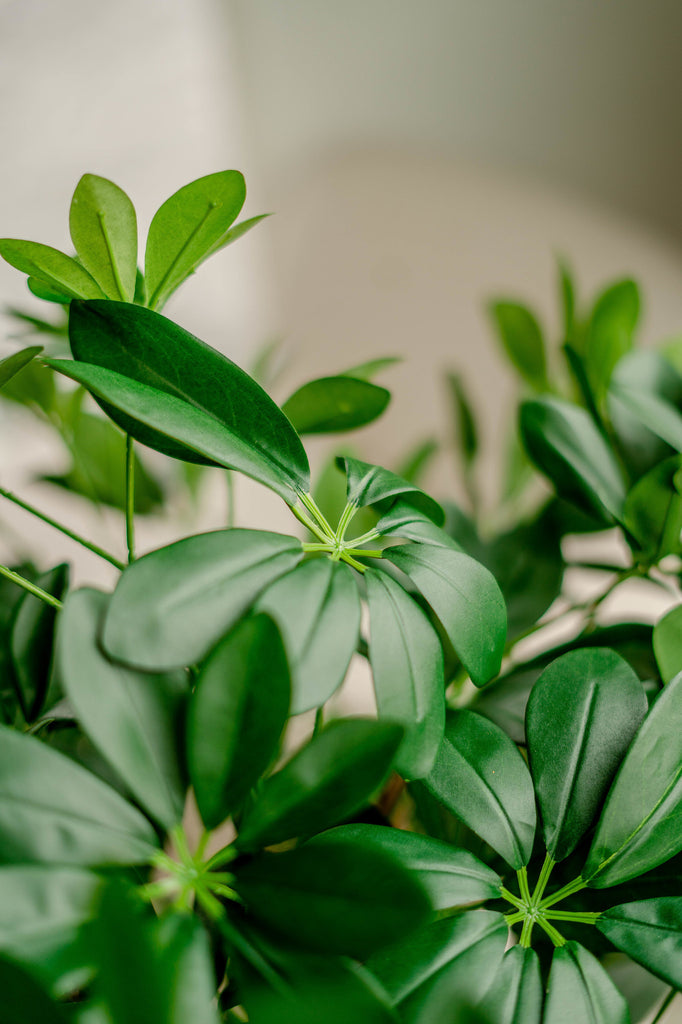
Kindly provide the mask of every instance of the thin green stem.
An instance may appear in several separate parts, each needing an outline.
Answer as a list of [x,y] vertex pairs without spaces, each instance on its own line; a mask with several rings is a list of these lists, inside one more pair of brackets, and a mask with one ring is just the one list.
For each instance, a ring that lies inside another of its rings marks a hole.
[[364,574],[366,570],[366,567],[360,563],[347,552],[345,551],[340,555],[340,559],[346,562],[362,574]]
[[326,518],[317,505],[311,494],[300,491],[299,496],[301,501],[305,507],[324,532],[328,535],[330,539],[334,539],[336,535]]
[[350,539],[347,543],[353,547],[359,546],[364,543],[367,543],[381,536],[377,531],[373,529],[358,537]]
[[515,912],[504,915],[506,922],[509,928],[525,919],[525,912],[520,910]]
[[539,908],[543,911],[573,894],[587,887],[587,883],[579,875],[578,877],[545,899],[539,904]]
[[597,920],[601,917],[601,913],[597,912],[577,912],[553,910],[549,909],[543,913],[544,918],[548,920],[568,921],[577,923],[590,924],[595,924]]
[[550,854],[547,853],[544,860],[536,886],[530,901],[532,906],[536,907],[540,905],[545,890],[554,867],[555,863]]
[[290,506],[291,511],[298,520],[315,536],[323,543],[328,546],[333,539],[333,534],[329,537],[325,535],[322,531],[310,518],[307,514],[296,506]]
[[305,542],[301,544],[304,552],[331,552],[333,548],[330,542],[311,543]]
[[525,916],[523,922],[521,934],[519,941],[519,945],[523,948],[530,948],[532,933],[534,922],[532,918]]
[[525,914],[525,904],[522,898],[518,897],[503,886],[500,891],[503,898]]
[[375,558],[379,558],[383,557],[383,550],[371,550],[362,548],[348,547],[344,547],[344,553],[353,556]]
[[47,604],[57,609],[61,609],[63,605],[61,601],[38,586],[32,583],[14,571],[0,564],[0,575],[15,583]]
[[134,532],[134,475],[135,463],[134,442],[132,436],[126,433],[126,477],[125,481],[126,499],[125,513],[126,517],[126,540],[128,555],[128,564],[132,563],[135,559],[134,549],[135,545]]
[[517,870],[517,878],[520,894],[523,902],[529,904],[531,900],[531,896],[528,881],[526,865]]
[[99,546],[81,536],[72,530],[36,508],[6,489],[0,487],[0,495],[36,517],[108,562],[120,570],[124,569],[124,564]]
[[551,925],[551,923],[542,916],[538,916],[537,921],[538,925],[544,930],[551,940],[556,948],[564,945],[566,941],[559,931]]
[[353,503],[348,503],[344,509],[337,526],[336,534],[336,538],[338,542],[342,541],[345,535],[346,530],[355,513],[357,506]]

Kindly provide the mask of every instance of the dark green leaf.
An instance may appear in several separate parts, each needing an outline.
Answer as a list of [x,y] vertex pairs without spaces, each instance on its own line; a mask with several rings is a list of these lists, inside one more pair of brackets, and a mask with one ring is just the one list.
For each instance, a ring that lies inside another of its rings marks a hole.
[[630,747],[607,798],[582,875],[591,887],[603,888],[626,881],[664,862],[682,849],[682,677],[680,673],[661,691]]
[[483,993],[492,982],[503,956],[509,930],[501,915],[487,911],[477,911],[439,920],[425,926],[402,942],[394,945],[370,959],[368,966],[388,991],[405,1024],[441,1024],[445,1021],[458,1020],[458,1010],[460,1006],[479,1001]]
[[448,535],[445,529],[438,526],[427,516],[411,505],[398,499],[385,515],[380,518],[376,525],[376,532],[383,536],[396,535],[406,539],[441,547],[447,547],[461,550],[460,545]]
[[385,558],[409,576],[438,617],[449,639],[475,685],[484,685],[499,672],[506,636],[506,611],[503,597],[493,576],[484,566],[463,552],[421,543],[413,543],[389,549],[385,552]]
[[442,525],[444,516],[440,505],[414,485],[381,467],[362,462],[353,458],[342,456],[337,459],[337,465],[347,473],[347,500],[359,508],[378,504],[389,498],[402,497],[403,501],[414,506],[424,513],[438,525]]
[[603,913],[597,922],[597,928],[620,950],[675,988],[682,989],[682,897],[642,900],[614,907]]
[[630,1016],[627,1003],[596,958],[580,944],[570,941],[554,951],[547,989],[547,994],[543,1017],[543,1024],[574,1024],[578,1021],[588,1021],[592,1024],[630,1024]]
[[655,396],[678,407],[682,401],[682,376],[657,352],[635,350],[620,360],[613,372],[607,397],[607,405],[613,429],[626,462],[635,479],[652,468],[663,459],[672,454],[674,449],[654,433],[622,403],[615,399],[613,393],[619,389],[632,390]]
[[396,769],[408,778],[421,778],[430,771],[442,739],[445,723],[445,687],[442,649],[438,636],[423,611],[405,591],[385,573],[369,570],[365,573],[371,632],[369,652],[379,717],[403,723],[405,730],[405,737],[395,760]]
[[63,295],[70,299],[100,299],[106,297],[94,279],[80,263],[58,250],[42,244],[23,240],[4,238],[0,240],[0,255],[13,267],[35,279],[42,286],[54,291],[55,295]]
[[428,899],[418,883],[391,855],[370,847],[361,847],[350,838],[330,832],[290,852],[261,855],[235,871],[234,887],[246,904],[250,916],[288,941],[312,950],[364,959],[379,948],[408,934],[427,917],[430,909]]
[[302,563],[291,572],[279,579],[264,592],[258,602],[257,608],[273,617],[281,632],[290,668],[292,684],[291,714],[297,714],[323,704],[342,683],[356,647],[360,628],[361,605],[357,587],[350,568],[327,558],[316,558]]
[[632,347],[634,333],[639,317],[640,302],[638,287],[634,281],[626,279],[618,282],[606,289],[596,300],[587,330],[585,357],[586,370],[591,387],[598,401],[605,394],[615,365]]
[[93,174],[85,174],[80,180],[73,195],[69,218],[70,234],[81,264],[92,275],[108,298],[116,300],[133,301],[137,268],[137,222],[134,207],[128,196],[111,181]]
[[535,798],[530,774],[520,753],[509,737],[490,721],[471,711],[461,710],[449,715],[444,738],[433,769],[423,782],[429,791],[453,813],[500,854],[511,867],[517,870],[527,864],[531,856],[536,823]]
[[331,836],[347,836],[361,849],[369,848],[382,850],[398,859],[420,883],[427,893],[435,910],[440,910],[477,903],[499,897],[502,879],[468,851],[456,848],[437,839],[396,828],[367,824],[351,824],[338,827],[325,834]]
[[[215,461],[274,484],[274,489],[290,500],[298,489],[307,490],[310,470],[302,444],[286,417],[259,385],[234,363],[161,315],[131,304],[109,302],[72,305],[69,328],[71,345],[75,359],[90,366],[58,368],[75,379],[79,369],[89,375],[85,383],[104,403],[105,410],[121,428],[152,448],[189,461]],[[107,401],[116,406],[119,412],[107,408]],[[115,378],[104,371],[123,376],[124,380]]]
[[452,404],[455,442],[460,452],[463,466],[468,469],[475,460],[478,448],[478,439],[476,425],[473,413],[460,376],[448,373],[447,378]]
[[539,469],[549,477],[559,494],[606,523],[621,516],[625,492],[623,481],[614,455],[588,413],[583,409],[557,398],[543,398],[523,403],[521,407],[521,432],[527,452]]
[[266,615],[258,615],[244,620],[217,645],[201,668],[190,705],[187,736],[188,758],[192,783],[202,818],[207,829],[215,828],[238,808],[276,754],[279,739],[287,718],[290,694],[289,673],[284,649],[277,627]]
[[547,378],[544,343],[541,328],[533,313],[525,306],[511,302],[496,302],[490,305],[490,313],[507,355],[522,377],[534,390],[544,390],[547,385]]
[[240,212],[246,196],[244,177],[237,171],[228,170],[205,176],[179,189],[161,206],[152,219],[147,240],[145,262],[145,276],[149,307],[159,308],[174,290],[213,252],[227,243],[224,237]]
[[0,990],[2,994],[2,1024],[67,1024],[69,1018],[61,1007],[53,1001],[32,974],[26,971],[24,967],[0,955]]
[[682,554],[682,498],[675,487],[674,478],[682,466],[682,455],[662,461],[644,474],[629,491],[626,497],[623,513],[623,523],[636,541],[636,549],[654,563],[669,554]]
[[534,950],[516,945],[507,950],[496,972],[492,986],[481,1003],[480,1008],[496,1024],[540,1024],[543,999],[543,986],[538,956]]
[[[37,718],[46,702],[52,673],[53,651],[53,637],[57,613],[56,609],[28,592],[24,592],[17,606],[10,632],[10,646],[13,669],[17,685],[17,693],[26,720],[30,722]],[[36,584],[60,600],[68,588],[69,574],[68,565],[62,564],[37,577]]]
[[591,824],[624,755],[647,711],[647,700],[643,686],[632,668],[616,652],[603,648],[585,648],[564,654],[545,669],[532,690],[526,712],[526,733],[534,784],[541,810],[546,848],[556,862],[562,860],[572,852]]
[[402,726],[368,719],[354,718],[334,721],[324,728],[277,772],[265,781],[251,804],[246,807],[241,821],[238,842],[242,849],[254,849],[275,844],[294,837],[318,832],[345,819],[365,804],[387,775],[403,736]]
[[99,635],[110,600],[109,595],[87,588],[69,593],[59,620],[58,648],[59,676],[69,700],[83,729],[140,803],[156,821],[169,830],[181,820],[185,802],[186,786],[184,767],[179,759],[178,738],[181,732],[188,686],[183,674],[150,676],[111,662],[99,648]]
[[369,423],[382,414],[390,399],[390,392],[373,384],[347,376],[336,376],[316,379],[305,384],[290,396],[282,406],[282,410],[299,434],[340,432],[357,428]]
[[682,605],[678,605],[670,611],[654,626],[653,635],[653,649],[663,682],[668,684],[682,669]]
[[147,863],[154,852],[158,840],[153,829],[141,813],[93,775],[36,739],[0,726],[0,860],[9,863],[59,863],[85,866]]
[[0,361],[0,388],[4,386],[8,382],[37,356],[43,350],[43,346],[31,346],[14,353]]
[[303,556],[300,542],[295,538],[262,531],[234,529],[189,537],[140,558],[125,570],[114,593],[103,631],[103,644],[114,658],[148,670],[167,670],[197,663],[250,606],[266,586],[295,566]]

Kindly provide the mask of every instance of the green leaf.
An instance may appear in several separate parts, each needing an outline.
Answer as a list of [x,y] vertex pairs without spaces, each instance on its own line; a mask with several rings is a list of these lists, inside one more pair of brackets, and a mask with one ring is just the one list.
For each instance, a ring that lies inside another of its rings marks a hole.
[[602,398],[606,391],[615,365],[632,348],[634,332],[639,318],[640,304],[639,291],[635,281],[624,279],[607,288],[596,300],[587,330],[585,353],[585,365],[591,388],[598,401]]
[[157,822],[168,831],[182,819],[187,785],[184,768],[179,759],[177,737],[182,727],[189,685],[183,675],[150,676],[111,662],[99,647],[99,635],[110,601],[109,595],[84,587],[68,595],[59,620],[58,649],[59,676],[69,700],[83,729],[139,802]]
[[576,324],[576,315],[575,286],[571,269],[563,259],[558,259],[559,288],[562,311],[564,341],[571,341],[575,332]]
[[147,863],[159,844],[154,831],[142,814],[107,785],[66,757],[54,751],[35,738],[0,726],[0,859],[7,863],[55,863],[85,866]]
[[254,227],[263,220],[270,216],[270,214],[261,214],[244,220],[234,225],[225,232],[211,248],[206,257],[211,256],[225,248],[246,234]]
[[461,456],[463,466],[468,469],[475,460],[478,449],[478,436],[474,416],[460,376],[450,373],[447,377],[451,400],[455,430],[455,440]]
[[557,398],[544,398],[522,403],[520,425],[525,448],[535,464],[553,483],[558,493],[590,514],[595,515],[605,524],[620,518],[625,494],[624,484],[614,455],[588,413],[583,409]]
[[373,378],[386,369],[402,361],[402,357],[379,357],[354,366],[344,371],[341,375],[345,377],[350,377],[358,380],[371,381]]
[[502,879],[491,869],[466,850],[456,848],[445,842],[399,828],[360,823],[340,826],[326,833],[327,836],[349,837],[359,849],[378,849],[394,856],[416,878],[427,893],[435,910],[442,910],[479,903],[489,899],[499,898]]
[[610,390],[611,407],[616,411],[623,410],[635,418],[650,431],[676,451],[682,451],[682,415],[675,406],[659,395],[630,387],[625,387],[618,383],[613,383]]
[[72,868],[36,865],[3,865],[0,870],[0,952],[25,965],[55,994],[71,992],[89,978],[93,966],[92,955],[83,932],[83,925],[96,916],[103,879],[94,873]]
[[8,356],[0,361],[0,389],[7,383],[39,354],[43,351],[43,346],[32,346],[23,349]]
[[656,699],[628,751],[609,793],[597,827],[582,876],[590,886],[600,888],[611,886],[635,877],[666,861],[682,849],[682,673],[665,686]]
[[403,501],[414,506],[430,518],[439,526],[443,523],[444,515],[440,505],[414,485],[381,467],[362,462],[350,457],[342,456],[336,459],[338,467],[347,473],[347,500],[360,508],[378,504],[389,498],[402,497]]
[[[13,670],[17,686],[17,694],[25,719],[31,723],[38,717],[46,702],[52,674],[53,648],[53,637],[57,613],[56,609],[26,591],[17,604],[11,627],[9,640]],[[47,592],[61,600],[68,587],[69,579],[69,567],[64,563],[37,577],[36,583]]]
[[617,948],[676,989],[682,989],[682,897],[665,897],[653,899],[642,900],[614,907],[604,912],[597,921],[597,927]]
[[512,302],[496,302],[489,305],[490,313],[507,355],[524,380],[535,390],[544,390],[547,386],[547,376],[544,341],[541,328],[533,313],[525,306]]
[[407,545],[386,549],[384,557],[408,575],[438,617],[450,641],[474,683],[480,687],[491,680],[499,671],[506,638],[506,611],[503,597],[493,575],[476,560],[459,551],[422,543],[412,543]]
[[67,306],[71,300],[71,296],[63,293],[50,286],[44,284],[39,280],[33,277],[28,277],[26,282],[29,291],[39,299]]
[[39,982],[22,966],[0,955],[0,989],[2,993],[2,1024],[66,1024],[70,1019],[62,1008],[52,1000]]
[[403,728],[397,724],[358,718],[332,721],[303,747],[277,772],[264,782],[251,804],[246,807],[240,823],[238,843],[242,849],[250,850],[272,845],[293,837],[316,833],[343,820],[363,807],[387,775],[403,736]]
[[234,529],[192,536],[157,550],[137,560],[124,571],[114,592],[103,630],[103,644],[114,658],[144,669],[161,671],[197,663],[246,611],[266,586],[295,566],[303,556],[300,542],[295,538],[262,531]]
[[636,549],[651,562],[656,562],[667,555],[682,553],[682,499],[675,486],[675,476],[682,467],[682,457],[678,456],[662,461],[644,474],[627,493],[623,513],[623,523],[635,539]]
[[458,551],[462,550],[461,546],[449,536],[445,529],[438,526],[426,515],[408,503],[398,499],[386,514],[382,516],[376,524],[376,532],[382,536],[396,535],[405,539],[441,547],[453,548]]
[[[77,380],[79,371],[88,375],[82,382],[104,403],[103,408],[123,430],[150,447],[188,461],[214,462],[241,470],[270,485],[290,502],[297,490],[308,490],[309,466],[301,441],[280,409],[259,385],[233,362],[161,315],[131,304],[108,302],[72,305],[69,328],[71,345],[75,360],[92,366],[60,365],[56,368]],[[119,411],[108,408],[107,403],[115,405]]]
[[501,915],[487,910],[442,919],[427,925],[401,942],[374,956],[367,965],[387,990],[405,1024],[435,1024],[458,1019],[457,1012],[459,1007],[479,1000],[494,978],[503,956],[509,930]]
[[496,972],[492,986],[481,1003],[479,1008],[496,1024],[540,1024],[543,999],[543,986],[539,958],[534,950],[516,945],[506,951]]
[[4,238],[0,240],[0,256],[16,269],[29,275],[41,285],[68,299],[96,299],[105,298],[103,291],[85,268],[75,260],[55,248],[38,243],[23,240]]
[[350,838],[331,832],[294,850],[275,854],[263,854],[235,870],[234,887],[246,904],[250,916],[285,940],[313,951],[350,956],[363,960],[377,949],[403,937],[424,921],[430,909],[426,896],[416,880],[390,855],[377,849],[360,847]]
[[555,660],[544,670],[532,690],[526,712],[526,734],[533,778],[542,816],[546,849],[555,861],[563,860],[572,852],[591,824],[628,747],[647,712],[647,698],[641,682],[631,667],[614,651],[596,647],[572,651]]
[[149,306],[153,309],[160,307],[177,287],[213,252],[227,244],[224,237],[241,210],[246,194],[244,178],[238,171],[228,170],[205,176],[179,189],[161,206],[152,219],[147,240],[145,262],[145,276]]
[[554,951],[547,989],[547,993],[542,1024],[574,1024],[578,1021],[588,1021],[592,1024],[630,1024],[630,1016],[627,1003],[596,958],[579,943],[570,941]]
[[213,830],[239,807],[277,752],[279,739],[287,719],[290,693],[289,671],[281,638],[275,624],[265,615],[257,615],[244,620],[217,645],[201,668],[190,704],[187,728],[187,744],[190,773],[198,806],[205,826]]
[[282,410],[299,434],[340,432],[358,428],[371,422],[381,415],[390,401],[390,392],[371,383],[348,376],[335,376],[316,379],[305,384],[291,395],[282,406]]
[[137,222],[134,206],[124,191],[107,179],[91,174],[85,174],[81,178],[73,195],[69,218],[70,234],[81,264],[97,282],[107,298],[131,302],[134,296],[137,267]]
[[628,468],[635,479],[654,467],[660,461],[673,453],[673,449],[647,427],[620,402],[614,398],[614,393],[619,389],[644,393],[666,401],[677,407],[682,403],[682,375],[657,352],[635,350],[620,360],[613,372],[607,397],[607,406],[611,423]]
[[663,682],[668,684],[682,669],[682,605],[678,605],[671,610],[658,621],[654,627],[653,634],[653,649]]
[[365,574],[371,629],[369,653],[379,717],[397,721],[405,726],[405,736],[395,760],[395,769],[408,778],[420,778],[430,771],[442,740],[445,724],[445,686],[442,649],[439,638],[424,612],[404,590],[385,573],[369,570]]
[[357,645],[360,627],[361,605],[358,591],[351,569],[327,558],[316,558],[304,562],[270,586],[259,598],[257,609],[265,612],[275,620],[281,632],[290,668],[292,685],[291,715],[323,705],[342,683]]
[[510,866],[517,870],[526,865],[531,857],[536,823],[535,798],[530,774],[522,757],[512,740],[490,721],[471,711],[461,710],[449,714],[444,738],[432,771],[423,781],[429,792],[499,853]]

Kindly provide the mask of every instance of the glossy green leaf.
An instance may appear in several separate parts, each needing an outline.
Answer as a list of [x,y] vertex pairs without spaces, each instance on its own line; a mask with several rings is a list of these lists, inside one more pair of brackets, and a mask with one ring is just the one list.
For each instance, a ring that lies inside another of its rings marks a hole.
[[39,299],[62,305],[68,305],[71,299],[71,295],[67,295],[53,287],[44,284],[36,278],[28,276],[26,283],[29,291]]
[[16,269],[29,275],[41,285],[68,299],[100,299],[106,297],[96,281],[80,263],[55,248],[38,243],[23,240],[4,238],[0,240],[0,256]]
[[337,459],[337,465],[347,473],[347,500],[360,508],[378,504],[389,498],[402,497],[402,500],[414,506],[424,513],[439,526],[443,524],[443,512],[439,504],[414,485],[381,467],[362,462],[353,458],[342,456]]
[[675,476],[682,467],[682,455],[662,461],[642,476],[629,491],[624,504],[623,523],[635,539],[637,549],[647,559],[655,562],[669,554],[682,554],[682,498],[675,486]]
[[340,432],[364,426],[380,416],[390,401],[390,392],[371,383],[347,376],[336,376],[316,379],[305,384],[291,395],[282,406],[282,410],[299,434]]
[[601,915],[597,922],[597,928],[621,951],[678,990],[682,988],[682,897],[664,897],[654,899],[642,900],[610,908]]
[[527,864],[531,856],[536,823],[535,799],[531,777],[522,756],[511,739],[490,721],[471,711],[461,710],[449,715],[445,735],[432,771],[423,781],[428,790],[455,815],[498,852],[511,867],[518,870]]
[[[17,694],[26,720],[32,722],[38,717],[46,701],[51,680],[53,656],[53,638],[57,613],[56,609],[26,591],[17,604],[11,627],[9,640],[12,665],[17,688]],[[62,564],[37,577],[36,584],[60,600],[68,588],[69,574],[68,565]]]
[[490,681],[499,671],[506,638],[506,609],[500,589],[491,573],[477,561],[462,552],[420,543],[413,543],[388,549],[383,556],[395,565],[411,579],[438,617],[450,641],[474,683],[480,686]]
[[38,355],[43,351],[43,346],[31,346],[14,353],[0,360],[0,388],[6,384]]
[[280,628],[290,668],[292,685],[291,714],[296,714],[324,704],[342,683],[357,645],[360,626],[361,606],[358,590],[351,569],[327,558],[316,558],[304,562],[270,586],[259,599],[257,608],[271,616]]
[[52,1000],[36,978],[21,965],[5,957],[0,955],[0,990],[2,994],[2,1024],[67,1024],[69,1018],[65,1010]]
[[479,1007],[496,1024],[540,1024],[543,999],[543,986],[539,959],[534,950],[516,945],[506,951],[497,970],[491,987]]
[[438,1024],[451,1019],[458,1020],[457,1011],[462,1004],[478,1002],[488,986],[492,983],[503,956],[509,930],[501,915],[487,910],[442,919],[427,925],[401,942],[374,956],[367,965],[387,990],[405,1024]]
[[588,413],[583,409],[557,398],[543,398],[522,403],[520,424],[524,445],[530,457],[536,465],[552,482],[560,495],[606,523],[621,516],[626,490],[614,455]]
[[677,605],[654,625],[653,636],[653,649],[663,682],[668,684],[682,669],[682,605]]
[[318,832],[345,819],[362,807],[386,777],[403,736],[403,728],[397,724],[358,718],[332,721],[303,747],[277,772],[264,782],[251,804],[246,807],[240,823],[238,842],[242,849],[254,849],[279,843],[290,838]]
[[547,989],[547,994],[543,1017],[543,1024],[574,1024],[578,1021],[588,1021],[592,1024],[630,1024],[630,1016],[627,1003],[597,959],[584,947],[576,942],[570,941],[554,951]]
[[158,844],[154,830],[141,813],[107,785],[66,757],[54,751],[35,738],[0,726],[0,859],[7,863],[55,863],[85,866],[147,863]]
[[536,390],[543,390],[547,385],[547,377],[544,342],[541,328],[534,314],[525,306],[511,302],[496,302],[490,305],[490,313],[507,355],[524,380]]
[[395,760],[395,769],[408,778],[421,778],[430,771],[442,740],[445,724],[445,686],[442,649],[439,638],[424,612],[406,592],[384,572],[368,570],[365,575],[370,616],[370,635],[369,654],[379,717],[400,722],[405,728],[405,737]]
[[632,346],[634,333],[639,317],[640,303],[638,287],[634,281],[628,279],[617,282],[606,289],[598,298],[593,309],[587,331],[585,351],[585,366],[592,390],[598,400],[604,395],[616,363],[627,353]]
[[424,921],[430,910],[428,899],[416,880],[390,855],[376,849],[360,847],[350,838],[328,833],[294,850],[275,854],[263,854],[235,870],[234,887],[246,905],[250,916],[289,942],[314,951],[350,956],[363,960],[381,947],[403,937]]
[[228,170],[205,176],[180,188],[155,213],[148,232],[145,261],[145,275],[149,307],[159,308],[174,290],[212,253],[225,244],[224,237],[240,212],[246,196],[246,188],[243,176],[237,171]]
[[441,910],[478,903],[499,897],[502,880],[496,873],[467,850],[458,849],[440,840],[398,828],[359,823],[340,826],[324,834],[329,836],[348,837],[360,848],[378,849],[394,856],[419,882],[427,893],[435,910]]
[[625,753],[647,711],[647,698],[641,682],[631,667],[614,651],[596,647],[572,651],[552,662],[541,675],[532,690],[526,712],[526,733],[532,773],[542,816],[546,849],[555,861],[561,861],[572,852],[591,824]]
[[103,632],[103,644],[114,658],[144,669],[160,671],[198,663],[251,605],[265,587],[295,566],[303,556],[300,542],[295,538],[262,531],[233,529],[191,536],[140,558],[124,571],[113,595]]
[[649,429],[645,424],[613,395],[619,390],[641,392],[656,397],[678,407],[682,401],[682,375],[658,353],[650,350],[634,350],[620,360],[613,372],[607,397],[607,407],[613,430],[626,463],[634,479],[651,469],[662,460],[673,453],[673,448]]
[[290,695],[289,672],[285,653],[277,627],[265,614],[244,619],[216,646],[201,668],[190,705],[187,729],[187,744],[190,773],[198,806],[205,825],[209,830],[215,828],[238,808],[276,754],[280,736],[287,719]]
[[[75,379],[79,369],[89,375],[83,382],[103,402],[105,410],[121,428],[149,446],[170,455],[192,461],[215,461],[254,476],[291,500],[297,489],[307,490],[309,479],[307,456],[291,424],[265,391],[233,362],[160,314],[124,302],[73,304],[69,324],[71,347],[76,360],[89,366],[66,367],[60,363],[59,369]],[[104,371],[122,376],[124,380],[116,379]]]
[[150,676],[111,662],[100,649],[99,636],[110,601],[109,595],[84,587],[68,595],[59,620],[58,649],[59,677],[82,728],[147,812],[168,831],[182,819],[187,785],[176,738],[181,733],[188,690],[187,681],[182,674]]
[[124,191],[107,179],[93,174],[86,174],[81,177],[73,196],[69,216],[70,235],[81,264],[97,282],[107,298],[131,302],[134,296],[137,267],[137,221],[134,206]]
[[410,504],[398,499],[385,515],[380,518],[376,525],[376,532],[383,536],[398,536],[405,539],[441,547],[448,547],[457,550],[461,550],[460,545],[452,538],[448,534],[445,529],[438,526],[426,515]]
[[682,673],[673,679],[659,694],[630,747],[610,791],[600,818],[582,875],[589,885],[598,888],[611,886],[635,877],[664,862],[682,849]]
[[459,450],[464,468],[470,467],[476,457],[478,449],[478,434],[472,409],[466,393],[460,376],[453,374],[447,374],[447,381],[449,386],[455,431],[455,441]]

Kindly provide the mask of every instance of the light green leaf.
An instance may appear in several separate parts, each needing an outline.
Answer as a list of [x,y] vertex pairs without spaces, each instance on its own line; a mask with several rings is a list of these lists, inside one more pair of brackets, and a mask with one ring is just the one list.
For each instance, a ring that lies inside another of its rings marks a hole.
[[494,302],[489,307],[490,313],[507,355],[522,377],[535,390],[544,390],[547,385],[547,378],[544,341],[541,328],[534,314],[525,306],[512,302]]
[[0,361],[0,389],[7,383],[39,354],[43,351],[43,346],[31,346],[14,353]]
[[682,605],[678,605],[672,609],[657,622],[653,631],[653,649],[663,682],[668,684],[682,669]]
[[438,525],[442,525],[444,516],[441,506],[434,500],[414,485],[381,467],[369,464],[347,456],[342,456],[336,459],[338,467],[347,473],[347,500],[360,508],[378,504],[389,498],[402,497],[403,501],[416,507]]
[[611,908],[604,912],[597,921],[597,927],[617,948],[676,989],[682,989],[682,897],[662,897],[632,902]]
[[124,191],[107,179],[93,174],[84,174],[80,180],[73,195],[69,218],[71,238],[82,265],[94,278],[108,298],[131,302],[134,296],[137,267],[137,222],[134,206]]
[[308,382],[291,395],[282,406],[282,410],[299,434],[342,432],[366,425],[381,415],[390,401],[390,392],[383,388],[362,380],[341,376],[325,377]]
[[615,283],[606,289],[596,300],[587,329],[585,353],[585,365],[591,388],[598,402],[606,392],[615,364],[632,348],[634,332],[639,318],[640,304],[639,291],[635,281],[627,279]]
[[67,298],[88,299],[106,298],[104,293],[91,275],[75,260],[58,250],[42,244],[23,240],[5,238],[0,240],[0,254],[9,264],[37,281],[39,285]]
[[570,941],[554,951],[547,989],[547,993],[542,1024],[574,1024],[578,1021],[588,1021],[592,1024],[630,1024],[630,1016],[627,1003],[597,959],[584,947],[576,942]]
[[211,249],[207,256],[211,256],[225,248],[246,234],[254,227],[263,220],[272,215],[269,214],[261,214],[244,220],[236,224],[227,230]]

